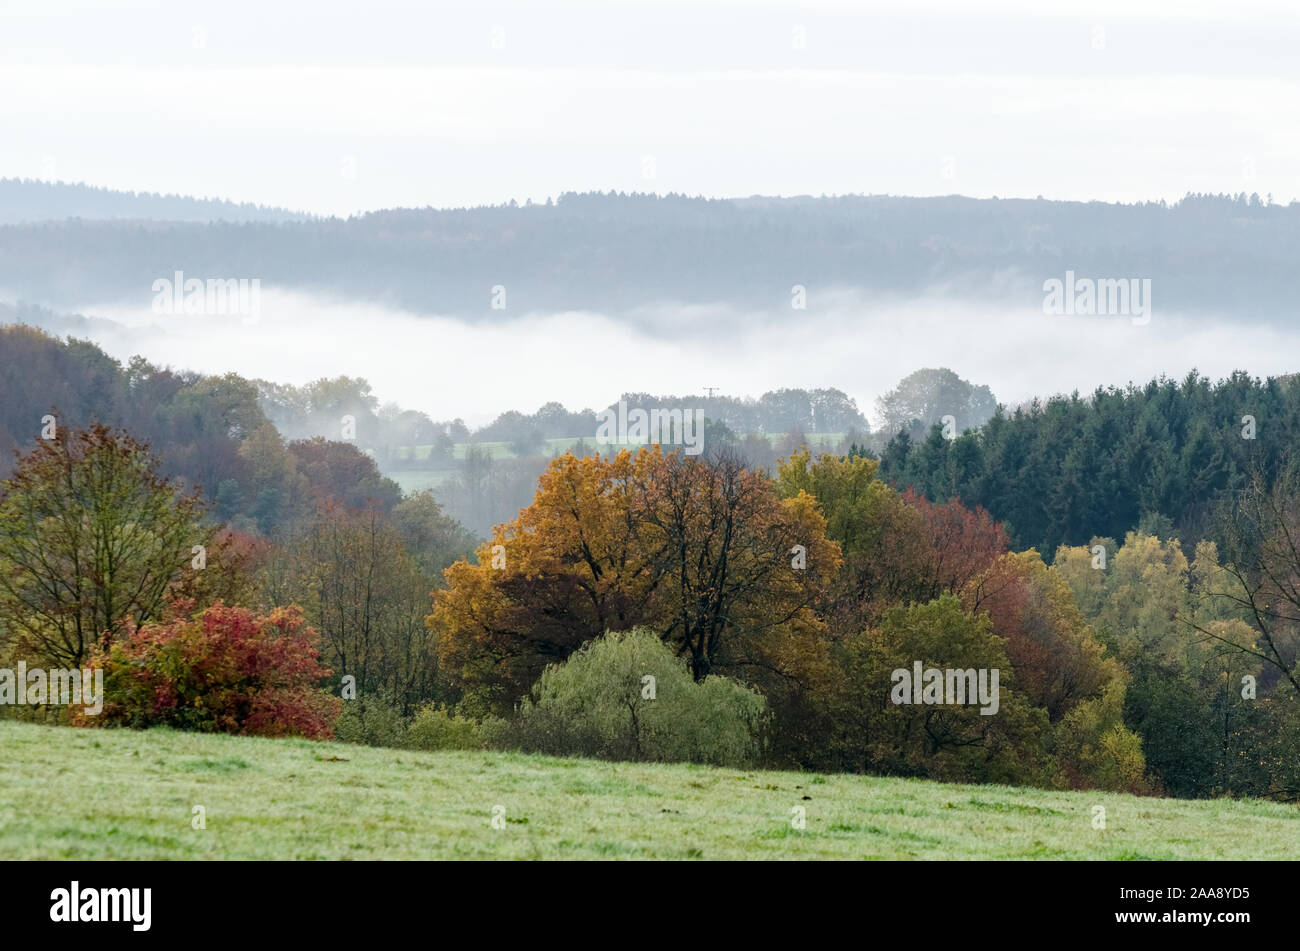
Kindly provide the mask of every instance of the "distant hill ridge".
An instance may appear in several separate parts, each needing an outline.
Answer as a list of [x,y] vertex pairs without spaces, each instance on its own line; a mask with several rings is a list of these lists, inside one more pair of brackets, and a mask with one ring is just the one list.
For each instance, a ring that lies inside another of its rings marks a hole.
[[[124,211],[205,218],[157,222],[53,218],[52,206],[36,209],[34,196],[72,196],[13,182],[0,186],[0,205],[6,216],[46,215],[36,223],[0,225],[0,286],[6,297],[66,310],[102,303],[149,306],[153,281],[179,270],[199,278],[260,279],[262,286],[313,292],[471,320],[496,322],[525,314],[577,310],[604,312],[642,325],[685,304],[718,305],[748,319],[786,319],[795,309],[807,330],[834,316],[847,289],[863,300],[945,298],[971,305],[1042,310],[1046,283],[1076,275],[1088,281],[1150,280],[1155,317],[1174,314],[1245,324],[1293,320],[1293,263],[1300,258],[1300,204],[1276,205],[1257,195],[1191,195],[1172,205],[1160,201],[1126,205],[1025,199],[868,196],[724,199],[606,193],[564,194],[557,201],[452,209],[392,209],[348,218],[312,218],[276,210],[164,197],[122,199]],[[87,189],[108,208],[119,199]],[[508,309],[497,307],[498,287],[507,293]]]
[[114,190],[80,183],[51,182],[30,179],[0,178],[0,224],[14,224],[64,220],[74,218],[93,220],[148,220],[202,223],[212,221],[253,222],[303,221],[313,216],[280,208],[226,200],[166,194]]

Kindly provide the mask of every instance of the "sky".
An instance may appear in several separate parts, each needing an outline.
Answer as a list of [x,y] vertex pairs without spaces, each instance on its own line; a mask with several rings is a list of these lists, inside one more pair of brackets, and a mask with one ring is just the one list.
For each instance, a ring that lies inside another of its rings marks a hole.
[[449,207],[551,198],[565,191],[614,190],[708,195],[937,194],[1123,201],[1178,198],[1189,191],[1257,192],[1283,202],[1300,198],[1300,23],[1292,2],[1239,0],[1229,3],[1097,0],[1087,3],[933,0],[783,4],[760,2],[557,3],[253,2],[190,3],[0,0],[0,177],[46,178],[125,189],[228,198],[341,216],[384,207]]

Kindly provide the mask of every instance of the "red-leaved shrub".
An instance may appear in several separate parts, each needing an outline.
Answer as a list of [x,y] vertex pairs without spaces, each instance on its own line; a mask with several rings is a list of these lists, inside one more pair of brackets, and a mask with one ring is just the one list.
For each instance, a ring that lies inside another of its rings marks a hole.
[[190,617],[190,604],[177,604],[170,621],[147,623],[93,658],[90,665],[105,668],[104,709],[98,716],[79,716],[78,721],[88,725],[170,726],[181,729],[263,736],[299,735],[315,739],[332,739],[332,725],[341,711],[342,701],[317,686],[331,672],[319,665],[318,633],[307,625],[298,606],[277,608],[267,615],[219,602]]

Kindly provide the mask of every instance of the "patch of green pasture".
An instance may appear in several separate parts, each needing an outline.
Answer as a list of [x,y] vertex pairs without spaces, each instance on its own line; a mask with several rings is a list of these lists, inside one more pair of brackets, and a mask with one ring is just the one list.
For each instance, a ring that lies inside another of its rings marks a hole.
[[[612,859],[867,859],[1262,859],[1300,856],[1300,808],[1258,801],[1188,801],[1092,792],[1064,792],[873,777],[564,759],[499,752],[417,752],[288,739],[266,739],[177,732],[81,729],[0,720],[0,859]],[[1093,828],[1093,806],[1106,808],[1106,829]],[[206,828],[194,829],[195,806],[201,806]]]

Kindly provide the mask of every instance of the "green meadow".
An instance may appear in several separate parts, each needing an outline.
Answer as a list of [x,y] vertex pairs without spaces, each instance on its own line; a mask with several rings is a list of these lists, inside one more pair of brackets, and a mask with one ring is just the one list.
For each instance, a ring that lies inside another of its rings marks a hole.
[[[475,446],[485,451],[495,460],[510,460],[518,458],[508,442],[500,441],[492,442],[486,441],[473,443],[461,442],[454,445],[451,465],[444,468],[410,469],[395,469],[384,473],[399,485],[405,494],[429,489],[436,491],[455,478],[470,446]],[[561,455],[579,445],[585,446],[586,454],[627,449],[635,451],[643,447],[644,443],[620,443],[597,447],[593,435],[546,439],[539,450],[539,455],[552,458]],[[430,444],[395,447],[393,460],[428,460],[432,449]],[[844,438],[844,433],[807,433],[808,444],[837,443]],[[768,443],[775,446],[783,434],[767,434]]]
[[[1300,857],[1300,808],[1257,801],[1188,801],[1091,792],[1061,792],[870,777],[552,758],[496,752],[418,752],[289,739],[267,739],[176,732],[81,729],[0,720],[0,859],[1152,859],[1272,859]],[[1105,808],[1105,829],[1093,828],[1096,806]]]
[[[641,442],[619,442],[598,446],[592,433],[585,436],[558,437],[543,440],[537,454],[552,457],[562,454],[578,445],[584,445],[588,454],[599,449],[603,453],[625,449],[636,450],[648,444]],[[472,445],[486,452],[494,459],[512,459],[518,457],[508,441],[483,441],[479,442],[461,442],[453,445],[452,459],[458,462],[464,461],[468,450]],[[430,443],[410,446],[399,446],[394,449],[394,458],[404,460],[428,460],[432,449]],[[844,433],[809,433],[804,436],[811,446],[823,442],[836,443],[843,439]],[[774,446],[786,435],[781,433],[765,434],[769,444]]]

